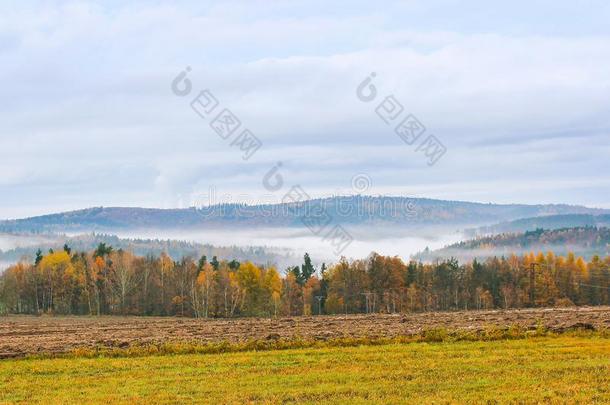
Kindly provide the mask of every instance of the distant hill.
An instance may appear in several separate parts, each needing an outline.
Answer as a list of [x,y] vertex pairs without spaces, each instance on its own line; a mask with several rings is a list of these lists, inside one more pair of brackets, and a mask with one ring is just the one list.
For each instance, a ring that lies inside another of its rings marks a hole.
[[[122,249],[130,251],[137,255],[144,256],[150,254],[157,256],[163,251],[176,260],[189,256],[194,258],[198,258],[205,254],[210,258],[217,256],[219,260],[223,259],[243,261],[247,260],[261,264],[272,263],[282,267],[299,261],[301,257],[293,257],[292,253],[287,249],[257,247],[255,246],[246,247],[228,246],[224,247],[177,240],[140,239],[124,239],[113,235],[97,234],[88,234],[71,237],[60,235],[43,234],[45,235],[35,235],[34,241],[27,244],[20,244],[16,247],[10,249],[0,250],[0,263],[10,264],[25,258],[32,261],[38,248],[45,252],[50,249],[59,250],[66,244],[75,251],[90,251],[94,249],[101,243],[105,243],[116,249]],[[8,238],[13,236],[24,240],[28,235],[14,235],[0,234],[0,237]]]
[[524,218],[511,221],[503,222],[493,225],[480,227],[476,229],[469,230],[469,234],[473,236],[495,234],[511,232],[524,232],[541,228],[546,230],[577,227],[610,227],[610,214],[595,215],[589,214],[568,214],[566,215],[551,215],[528,218]]
[[522,233],[506,233],[478,238],[453,244],[438,250],[421,252],[413,256],[416,260],[431,261],[453,257],[461,261],[469,261],[475,258],[481,259],[494,256],[508,256],[512,254],[520,254],[532,252],[541,252],[552,251],[557,254],[564,255],[571,252],[589,259],[594,255],[605,256],[610,255],[610,228],[586,226],[582,227],[566,228],[550,230],[539,229]]
[[312,200],[297,204],[293,203],[258,205],[227,204],[201,208],[171,209],[117,207],[98,207],[21,219],[0,221],[0,232],[107,232],[136,229],[195,229],[199,228],[256,226],[265,227],[303,227],[302,216],[321,208],[332,218],[334,223],[347,224],[417,226],[425,225],[480,226],[522,218],[555,215],[580,214],[595,215],[610,214],[610,210],[560,204],[554,205],[490,204],[417,198],[395,197],[346,196]]

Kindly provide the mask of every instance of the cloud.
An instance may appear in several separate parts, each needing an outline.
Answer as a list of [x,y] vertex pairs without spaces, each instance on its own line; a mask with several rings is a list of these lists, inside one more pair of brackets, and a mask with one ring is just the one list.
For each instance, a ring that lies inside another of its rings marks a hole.
[[[464,5],[450,0],[433,2],[387,2],[385,8],[374,8],[367,2],[187,2],[169,4],[51,3],[0,7],[0,77],[3,92],[0,100],[0,193],[11,196],[0,201],[0,217],[20,216],[90,205],[177,206],[213,185],[231,193],[264,194],[259,181],[272,164],[282,160],[288,184],[303,184],[314,194],[327,194],[349,186],[352,175],[365,171],[375,182],[374,192],[413,193],[421,196],[508,202],[564,202],[608,206],[610,202],[603,188],[609,168],[606,157],[610,148],[610,28],[601,23],[609,14],[609,7],[600,1],[596,12],[585,12],[565,2],[493,6],[480,2]],[[263,147],[248,163],[189,108],[190,97],[178,98],[170,92],[170,81],[188,65],[195,90],[207,88],[263,141]],[[368,104],[355,98],[356,86],[374,70],[380,98],[392,94],[447,146],[448,152],[436,166],[429,168],[423,155],[405,144],[374,113],[377,102]]]

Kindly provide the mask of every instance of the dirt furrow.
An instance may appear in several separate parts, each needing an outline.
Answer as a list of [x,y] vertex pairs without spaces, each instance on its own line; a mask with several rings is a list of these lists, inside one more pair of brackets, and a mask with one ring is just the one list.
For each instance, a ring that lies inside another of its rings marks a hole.
[[447,312],[396,314],[384,314],[298,317],[273,319],[264,318],[222,319],[201,319],[146,317],[52,317],[15,316],[0,317],[0,359],[39,353],[61,353],[80,347],[106,346],[111,347],[126,347],[130,345],[154,342],[186,341],[213,342],[223,341],[236,342],[254,339],[289,339],[297,337],[316,339],[329,339],[341,337],[392,337],[410,335],[428,329],[440,327],[449,329],[480,330],[493,326],[505,327],[516,325],[526,328],[534,328],[540,323],[552,330],[560,331],[574,327],[592,329],[610,328],[610,307],[569,308]]

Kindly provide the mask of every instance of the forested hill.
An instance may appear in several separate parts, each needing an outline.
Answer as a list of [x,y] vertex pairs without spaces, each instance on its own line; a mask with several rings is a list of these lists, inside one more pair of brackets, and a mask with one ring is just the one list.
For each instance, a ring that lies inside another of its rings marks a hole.
[[425,225],[480,226],[522,218],[552,215],[579,214],[610,214],[610,210],[564,205],[490,204],[417,198],[394,197],[345,196],[305,201],[300,204],[289,203],[262,205],[225,204],[201,208],[169,209],[112,207],[99,207],[21,219],[0,221],[0,232],[67,232],[100,231],[104,232],[133,229],[182,229],[206,227],[254,226],[285,227],[303,226],[302,218],[320,207],[337,224],[377,224],[411,226]]
[[593,215],[589,214],[567,214],[565,215],[549,215],[530,218],[524,218],[483,227],[478,228],[472,232],[473,236],[505,233],[510,232],[523,232],[540,228],[548,230],[555,229],[578,227],[610,227],[610,214]]
[[[292,252],[287,249],[253,246],[240,247],[236,246],[216,246],[188,241],[151,239],[130,239],[120,238],[114,235],[98,234],[91,233],[70,237],[63,235],[47,234],[41,235],[31,243],[6,249],[0,249],[0,263],[15,263],[24,258],[28,262],[33,262],[38,249],[45,253],[51,249],[55,251],[61,251],[64,245],[78,251],[89,251],[94,249],[101,243],[112,246],[116,249],[122,249],[141,256],[167,254],[177,260],[186,257],[198,258],[204,255],[211,258],[225,259],[229,258],[241,261],[251,261],[264,264],[271,263],[281,266],[285,266],[299,259],[294,257]],[[0,237],[9,237],[12,235],[0,234]],[[17,235],[26,238],[29,235]]]
[[483,237],[457,243],[438,250],[421,252],[414,256],[417,260],[430,261],[453,257],[459,260],[471,260],[475,258],[482,259],[494,256],[507,256],[513,254],[520,254],[543,251],[552,251],[562,255],[572,252],[577,255],[589,258],[595,255],[606,256],[610,251],[610,227],[579,227],[550,230],[539,229],[522,233],[504,233],[492,236]]

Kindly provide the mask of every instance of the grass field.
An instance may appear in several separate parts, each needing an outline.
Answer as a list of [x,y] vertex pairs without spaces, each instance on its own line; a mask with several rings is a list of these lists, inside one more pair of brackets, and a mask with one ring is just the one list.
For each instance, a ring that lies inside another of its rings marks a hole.
[[592,336],[560,336],[486,342],[423,343],[230,353],[107,358],[12,359],[0,361],[0,403],[22,402],[153,403],[167,402],[236,403],[252,402],[351,403],[375,402],[392,403],[434,402],[438,403],[491,402],[561,402],[610,403],[610,339]]

